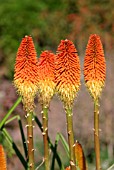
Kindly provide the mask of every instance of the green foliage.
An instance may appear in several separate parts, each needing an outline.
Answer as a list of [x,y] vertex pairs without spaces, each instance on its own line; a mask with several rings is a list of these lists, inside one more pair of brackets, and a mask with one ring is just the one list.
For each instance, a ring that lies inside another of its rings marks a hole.
[[61,38],[65,38],[64,34],[66,26],[65,20],[59,18],[64,18],[63,14],[61,12],[63,5],[64,4],[59,1],[56,2],[56,3],[51,0],[47,3],[46,1],[38,0],[40,1],[22,0],[4,0],[6,1],[1,1],[0,8],[0,19],[1,17],[0,24],[0,51],[2,51],[4,58],[5,63],[8,69],[7,74],[7,76],[12,78],[14,65],[15,57],[17,49],[22,38],[26,35],[31,35],[34,37],[34,41],[39,55],[41,49],[45,48],[49,48],[49,46],[53,48],[59,42]]
[[61,133],[58,133],[58,135],[61,141],[66,152],[67,157],[69,158],[69,148],[68,144],[65,139]]
[[[96,0],[92,1],[88,0],[86,1],[82,0],[81,2],[78,0],[74,1],[74,0],[68,1],[70,0],[60,0],[56,1],[50,0],[46,1],[38,0],[40,1],[34,0],[36,1],[26,0],[1,0],[0,3],[0,53],[3,57],[2,63],[8,68],[6,73],[8,78],[12,79],[13,75],[13,71],[16,52],[22,38],[26,35],[32,35],[38,54],[38,56],[41,52],[41,50],[47,49],[55,51],[61,39],[65,39],[67,38],[77,42],[83,40],[83,44],[82,48],[83,48],[89,35],[94,32],[103,35],[108,31],[109,36],[113,35],[113,26],[112,22],[114,19],[113,8],[114,2],[106,0],[100,1]],[[78,44],[77,43],[77,48],[81,49]],[[85,38],[85,40],[82,39]]]
[[12,147],[9,142],[8,142],[0,130],[0,144],[2,144],[4,146],[5,150],[6,154],[7,152],[8,157],[12,157],[14,153],[14,151]]

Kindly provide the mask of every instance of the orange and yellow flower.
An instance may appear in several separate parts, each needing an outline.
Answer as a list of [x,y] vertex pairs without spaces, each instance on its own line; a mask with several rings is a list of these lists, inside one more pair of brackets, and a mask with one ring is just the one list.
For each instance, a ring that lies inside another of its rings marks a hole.
[[55,56],[52,52],[48,51],[43,51],[40,56],[38,64],[38,68],[39,72],[38,70],[39,80],[38,85],[39,89],[40,101],[44,106],[48,107],[51,99],[54,94],[55,88],[55,79],[54,74],[55,68],[54,59],[55,61]]
[[3,147],[2,146],[1,144],[0,147],[0,170],[6,170],[7,168],[6,163],[6,159]]
[[103,85],[104,86],[106,74],[106,65],[104,55],[102,44],[99,36],[95,34],[92,34],[89,39],[88,44],[86,49],[86,53],[84,63],[84,76],[86,85],[89,90],[90,93],[94,99],[95,99],[99,98],[102,90]]
[[71,107],[78,91],[79,91],[80,81],[80,67],[79,58],[77,52],[77,51],[74,45],[71,41],[66,39],[67,40],[61,40],[61,42],[59,46],[58,46],[56,58],[55,63],[55,79],[57,86],[57,90],[59,94],[61,99],[64,103],[65,107]]
[[18,50],[16,58],[15,70],[14,79],[14,84],[18,91],[19,95],[21,95],[23,100],[24,107],[26,111],[32,111],[34,107],[34,98],[37,92],[38,88],[38,71],[37,60],[37,56],[34,45],[33,41],[31,36],[25,36],[22,40],[22,41]]

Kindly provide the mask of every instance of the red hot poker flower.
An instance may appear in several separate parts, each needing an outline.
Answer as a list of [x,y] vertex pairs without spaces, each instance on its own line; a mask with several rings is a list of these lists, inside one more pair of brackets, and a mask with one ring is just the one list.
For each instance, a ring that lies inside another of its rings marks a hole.
[[102,44],[99,36],[95,34],[92,34],[89,39],[88,44],[86,49],[86,53],[84,63],[84,76],[86,85],[88,88],[90,93],[94,99],[98,98],[100,96],[102,89],[102,88],[104,85],[106,74],[106,65],[104,55]]
[[3,147],[2,146],[1,144],[0,147],[0,170],[6,170],[7,169],[6,164],[6,159]]
[[37,69],[38,71],[37,63],[37,59],[36,54],[37,56],[34,45],[32,38],[33,37],[27,36],[25,36],[22,40],[22,41],[18,50],[16,58],[15,70],[14,79],[14,84],[17,89],[18,89],[18,93],[22,96],[23,100],[24,107],[26,111],[32,111],[34,107],[34,99],[36,92],[37,94],[38,86],[37,88],[38,80],[38,76]]
[[67,166],[65,170],[70,170],[70,166],[68,168]]
[[57,86],[57,90],[59,94],[62,101],[64,102],[66,108],[67,107],[71,107],[72,105],[77,92],[78,92],[80,84],[80,67],[79,58],[77,52],[77,51],[74,45],[71,41],[66,39],[67,40],[61,40],[61,42],[59,46],[58,46],[56,58],[55,63],[55,79]]
[[38,86],[39,84],[39,88],[40,100],[41,102],[44,106],[48,106],[53,95],[54,95],[55,87],[55,79],[54,75],[55,67],[54,61],[55,56],[52,52],[48,51],[45,51],[41,53],[38,64],[39,81]]

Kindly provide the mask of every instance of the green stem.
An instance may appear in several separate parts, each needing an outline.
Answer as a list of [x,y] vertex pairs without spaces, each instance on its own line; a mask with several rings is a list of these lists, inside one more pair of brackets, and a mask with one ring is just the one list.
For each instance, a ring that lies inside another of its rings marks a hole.
[[0,123],[0,130],[2,128],[6,121],[13,111],[18,105],[21,101],[22,99],[22,97],[19,97],[13,105],[5,116]]
[[100,159],[100,148],[99,133],[99,101],[97,98],[94,102],[94,143],[95,147],[96,161],[96,170],[101,170]]
[[69,145],[70,157],[70,164],[71,170],[76,170],[76,160],[75,155],[74,144],[74,140],[73,125],[73,115],[72,110],[73,109],[70,108],[66,109],[66,113],[67,125],[68,141]]
[[34,170],[34,153],[33,138],[33,119],[32,121],[33,114],[34,113],[31,112],[27,113],[26,117],[27,119],[27,138],[28,150],[28,154],[29,166],[30,170]]
[[43,133],[42,131],[43,136],[44,146],[44,154],[45,166],[45,170],[49,170],[49,152],[48,137],[48,108],[46,107],[41,108],[43,109],[42,112],[42,122],[43,128],[42,126],[43,130]]
[[[58,153],[56,151],[56,156],[55,154],[56,158],[56,159],[58,163],[58,167],[59,165],[60,170],[64,170],[65,169],[63,164]],[[42,125],[40,121],[36,115],[34,113],[34,117],[37,124],[41,131],[43,132]],[[55,148],[52,143],[48,135],[48,140],[49,146],[51,150],[53,153],[54,155],[55,149]]]

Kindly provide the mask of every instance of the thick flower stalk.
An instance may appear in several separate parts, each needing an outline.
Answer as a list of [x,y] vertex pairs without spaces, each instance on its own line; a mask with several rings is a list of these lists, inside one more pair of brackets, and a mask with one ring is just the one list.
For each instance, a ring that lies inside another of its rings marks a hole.
[[3,147],[4,146],[0,145],[0,170],[7,170],[6,161],[6,159]]
[[38,73],[37,71],[38,69],[36,53],[32,37],[28,36],[25,36],[22,40],[22,41],[18,50],[16,58],[15,70],[14,79],[14,84],[17,89],[19,95],[22,96],[22,100],[26,113],[27,123],[26,128],[27,126],[27,136],[28,150],[28,154],[29,164],[30,170],[34,170],[34,156],[33,137],[33,118],[32,120],[33,115],[34,103],[34,98],[38,90]]
[[39,82],[38,84],[39,88],[39,96],[40,102],[42,106],[42,119],[43,131],[42,136],[43,134],[44,148],[44,154],[45,166],[45,170],[49,170],[50,169],[49,160],[49,154],[48,137],[48,110],[51,99],[53,97],[55,90],[55,79],[54,74],[55,66],[54,61],[55,56],[52,52],[48,51],[45,51],[41,53],[38,64]]
[[77,95],[78,90],[79,92],[80,80],[80,65],[78,56],[77,51],[74,45],[71,41],[66,39],[67,40],[61,40],[61,42],[59,46],[58,47],[55,62],[55,75],[56,89],[60,97],[64,104],[66,113],[67,125],[68,138],[70,154],[70,166],[72,170],[77,168],[76,167],[75,161],[74,142],[73,123],[73,117],[72,108],[74,100]]
[[100,150],[99,133],[99,98],[101,94],[102,90],[103,87],[105,83],[106,71],[106,66],[103,49],[101,41],[99,36],[95,34],[94,34],[90,36],[86,50],[86,53],[84,63],[84,73],[85,83],[91,95],[94,100],[94,141],[95,145],[96,161],[96,170],[101,170],[100,159]]

